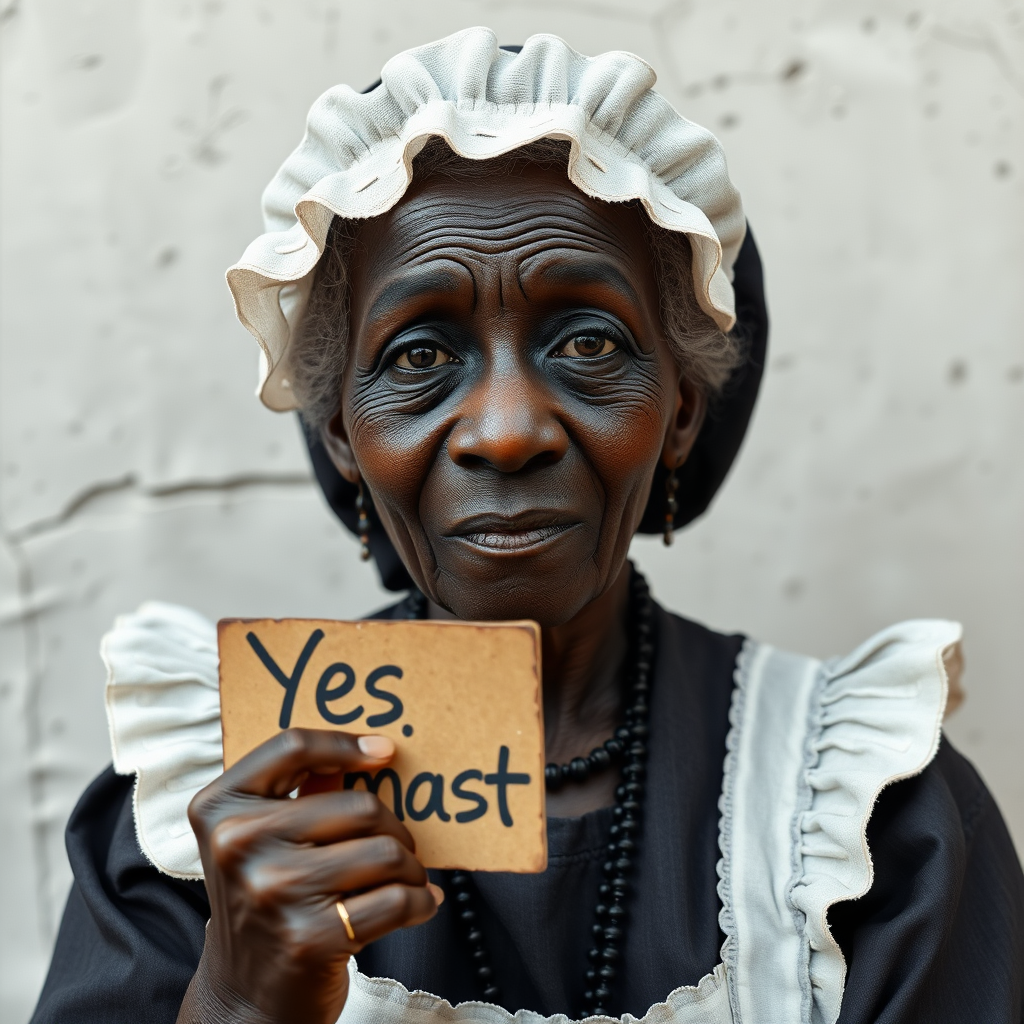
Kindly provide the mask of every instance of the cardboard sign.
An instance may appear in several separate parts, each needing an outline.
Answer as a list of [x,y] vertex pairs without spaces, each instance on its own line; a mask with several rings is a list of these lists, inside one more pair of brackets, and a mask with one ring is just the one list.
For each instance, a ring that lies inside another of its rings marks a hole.
[[426,867],[521,872],[543,872],[547,862],[539,626],[531,622],[494,624],[428,621],[220,620],[219,625],[221,715],[225,768],[285,727],[332,728],[357,734],[376,733],[393,739],[398,750],[391,764],[377,772],[348,772],[341,781],[346,788],[370,788],[402,820],[416,841],[417,853]]

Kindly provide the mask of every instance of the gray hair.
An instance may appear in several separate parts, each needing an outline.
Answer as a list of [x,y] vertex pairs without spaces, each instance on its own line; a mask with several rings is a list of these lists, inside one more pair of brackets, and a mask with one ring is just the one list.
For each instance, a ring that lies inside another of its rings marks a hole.
[[[359,221],[336,217],[331,224],[303,318],[293,339],[290,357],[294,389],[306,424],[316,432],[338,412],[341,399],[341,384],[348,357],[349,307],[349,280],[348,267],[357,235]],[[691,246],[686,235],[657,227],[644,215],[643,219],[660,290],[662,325],[681,374],[708,396],[717,395],[743,357],[738,333],[724,333],[698,304],[693,285]],[[441,138],[432,138],[412,163],[415,178],[440,175],[459,180],[520,172],[525,166],[566,167],[570,143],[546,138],[487,161],[472,161],[457,155]]]

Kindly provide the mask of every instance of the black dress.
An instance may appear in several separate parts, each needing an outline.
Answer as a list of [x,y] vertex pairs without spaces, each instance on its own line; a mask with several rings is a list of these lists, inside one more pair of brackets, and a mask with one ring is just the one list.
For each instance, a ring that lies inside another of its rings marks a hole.
[[[1024,876],[998,808],[972,766],[944,740],[935,759],[921,775],[889,787],[878,800],[868,832],[876,874],[868,896],[833,907],[828,917],[849,966],[840,1024],[963,1024],[1022,1024],[1024,1018]],[[615,1012],[640,1016],[679,985],[694,985],[720,962],[717,884],[719,798],[735,661],[741,642],[659,610],[658,652],[653,685],[647,811]],[[133,781],[106,770],[86,791],[68,825],[67,844],[75,879],[34,1023],[172,1024],[201,955],[209,909],[203,884],[163,876],[145,859],[136,840],[131,800]],[[581,1004],[586,954],[611,811],[605,808],[574,819],[549,819],[549,868],[543,875],[475,874],[482,924],[507,1009],[570,1014]],[[458,1002],[481,997],[448,901],[428,924],[388,936],[366,948],[357,959],[364,975],[389,977]]]

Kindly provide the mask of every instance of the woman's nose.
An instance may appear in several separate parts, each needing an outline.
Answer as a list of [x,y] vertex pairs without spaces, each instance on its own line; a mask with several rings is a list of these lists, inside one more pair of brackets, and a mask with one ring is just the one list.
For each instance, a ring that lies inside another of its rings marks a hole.
[[511,473],[556,462],[564,456],[568,448],[569,438],[557,415],[550,395],[523,374],[508,372],[491,374],[468,395],[460,411],[460,417],[448,440],[449,457],[458,465],[468,469],[485,463],[503,473]]

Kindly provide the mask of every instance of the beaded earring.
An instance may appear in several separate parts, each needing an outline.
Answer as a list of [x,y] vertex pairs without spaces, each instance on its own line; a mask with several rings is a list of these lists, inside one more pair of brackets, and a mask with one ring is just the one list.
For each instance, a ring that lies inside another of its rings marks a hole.
[[671,546],[674,540],[675,518],[678,508],[678,503],[675,496],[678,486],[675,467],[669,473],[665,486],[666,494],[666,506],[663,542],[665,546]]
[[360,556],[363,561],[369,560],[371,556],[369,544],[369,536],[370,524],[365,490],[361,478],[358,484],[358,492],[356,500],[356,507],[358,514],[358,523],[360,546]]

